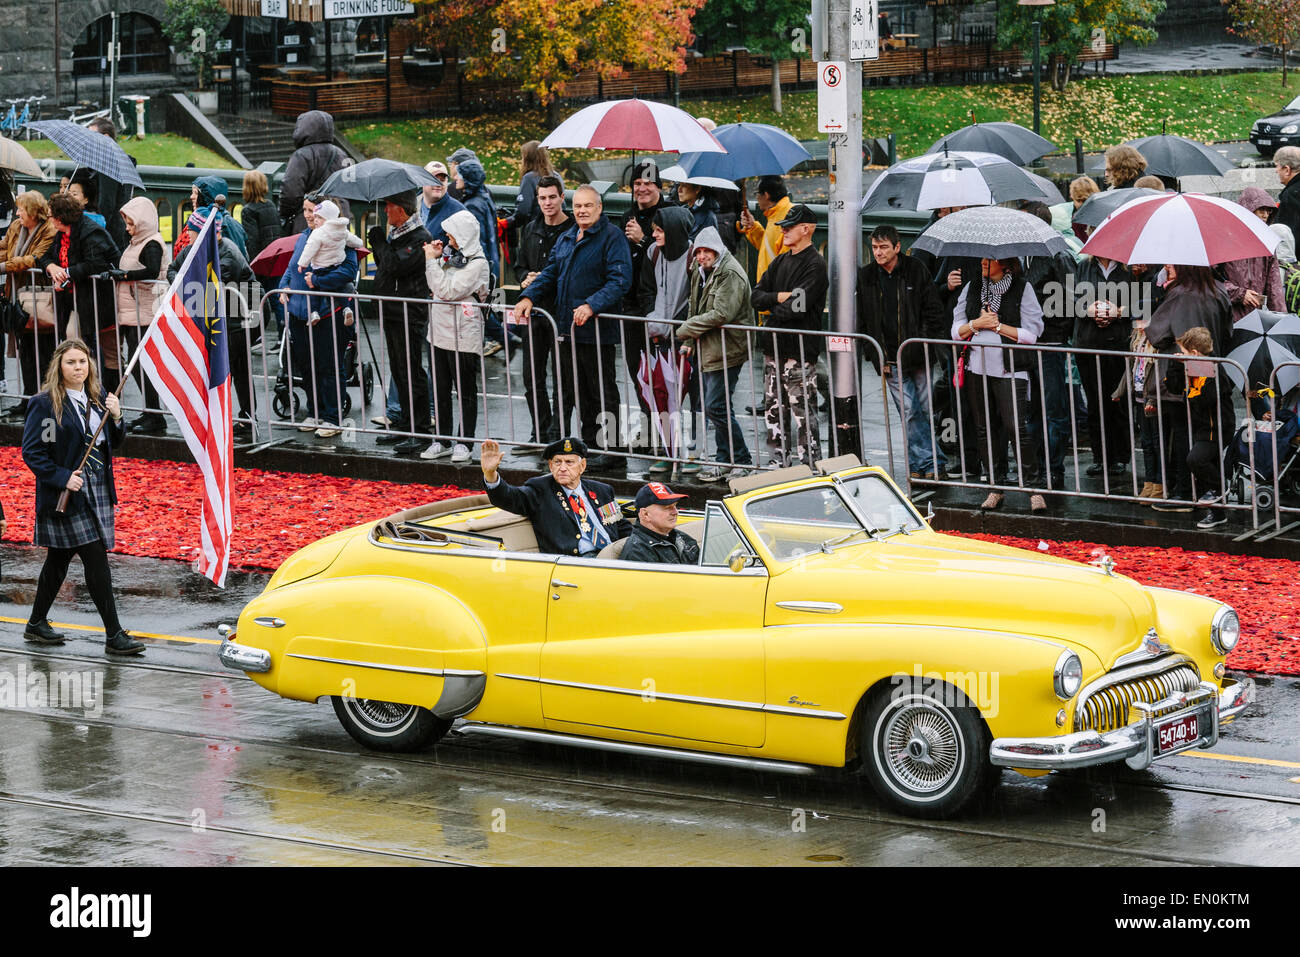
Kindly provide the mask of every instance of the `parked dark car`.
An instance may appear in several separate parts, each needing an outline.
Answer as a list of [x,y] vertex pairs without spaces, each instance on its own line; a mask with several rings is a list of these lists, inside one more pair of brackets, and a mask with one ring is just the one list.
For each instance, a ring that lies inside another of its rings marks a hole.
[[1276,114],[1254,121],[1249,139],[1264,158],[1271,158],[1277,149],[1285,146],[1300,145],[1300,97],[1296,97]]

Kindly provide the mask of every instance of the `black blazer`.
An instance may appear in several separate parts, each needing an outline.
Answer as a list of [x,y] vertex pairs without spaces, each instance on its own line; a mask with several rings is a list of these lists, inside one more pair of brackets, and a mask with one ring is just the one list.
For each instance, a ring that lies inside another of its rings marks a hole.
[[[502,480],[493,488],[485,490],[493,506],[529,517],[537,538],[540,553],[577,555],[580,538],[578,523],[569,504],[567,493],[549,474],[528,479],[522,487],[513,486]],[[614,490],[607,484],[589,479],[582,479],[582,489],[599,513],[601,507],[616,502]],[[602,521],[613,541],[630,535],[631,525],[620,513],[616,522]]]
[[[22,458],[37,479],[36,496],[36,510],[38,518],[53,514],[59,497],[80,461],[85,449],[84,433],[74,401],[69,398],[64,403],[62,416],[54,432],[53,441],[48,441],[48,426],[54,418],[52,401],[48,392],[40,392],[29,400],[22,444]],[[110,501],[117,502],[112,467],[113,448],[122,446],[126,431],[101,407],[98,412],[109,419],[104,429],[105,443],[101,451]],[[69,497],[68,514],[89,509],[89,503],[84,492],[75,492]]]

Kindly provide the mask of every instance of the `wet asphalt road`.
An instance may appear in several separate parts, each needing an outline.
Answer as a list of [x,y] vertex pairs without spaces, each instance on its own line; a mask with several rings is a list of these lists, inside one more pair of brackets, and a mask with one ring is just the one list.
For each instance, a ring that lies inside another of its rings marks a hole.
[[178,563],[114,556],[122,619],[135,632],[176,637],[151,639],[144,659],[106,662],[97,620],[76,566],[51,618],[72,626],[69,644],[46,652],[25,644],[20,635],[43,551],[5,546],[0,609],[0,688],[75,675],[98,691],[71,708],[34,700],[0,700],[0,863],[175,865],[254,864],[714,864],[999,865],[1300,864],[1300,680],[1265,679],[1255,712],[1232,724],[1215,751],[1180,755],[1143,774],[1120,770],[1026,779],[1007,771],[990,807],[960,822],[916,822],[888,812],[853,776],[833,770],[798,779],[451,734],[428,754],[392,756],[365,752],[342,731],[329,706],[286,702],[218,664],[215,630],[265,584],[262,575],[238,575],[224,595]]

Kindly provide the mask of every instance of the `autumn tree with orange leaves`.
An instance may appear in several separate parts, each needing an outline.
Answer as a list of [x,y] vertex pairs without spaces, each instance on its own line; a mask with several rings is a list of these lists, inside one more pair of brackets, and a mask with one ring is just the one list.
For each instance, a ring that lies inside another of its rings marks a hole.
[[559,99],[565,95],[565,85],[583,70],[596,70],[603,79],[614,79],[630,68],[684,72],[687,45],[692,41],[691,18],[705,0],[461,0],[434,0],[417,4],[421,33],[435,46],[454,50],[465,61],[465,78],[517,82],[521,89],[536,94],[546,107],[548,125],[559,123]]
[[1271,46],[1280,52],[1282,59],[1282,85],[1287,85],[1288,66],[1287,61],[1288,52],[1300,42],[1300,0],[1224,0],[1235,22],[1229,31],[1264,46]]

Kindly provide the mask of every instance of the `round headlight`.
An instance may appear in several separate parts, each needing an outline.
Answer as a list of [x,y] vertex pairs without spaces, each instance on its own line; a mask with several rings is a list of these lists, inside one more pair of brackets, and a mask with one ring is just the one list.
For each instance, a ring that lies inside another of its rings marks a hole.
[[1283,134],[1294,134],[1300,131],[1300,125],[1295,124],[1291,124],[1284,127],[1279,131]]
[[1220,654],[1226,655],[1233,649],[1238,642],[1240,635],[1240,628],[1239,619],[1236,613],[1231,607],[1224,605],[1215,614],[1211,627],[1211,639],[1214,649]]
[[1054,690],[1057,696],[1064,700],[1072,698],[1078,691],[1081,685],[1082,677],[1082,664],[1078,656],[1073,651],[1064,651],[1058,659],[1054,671]]

